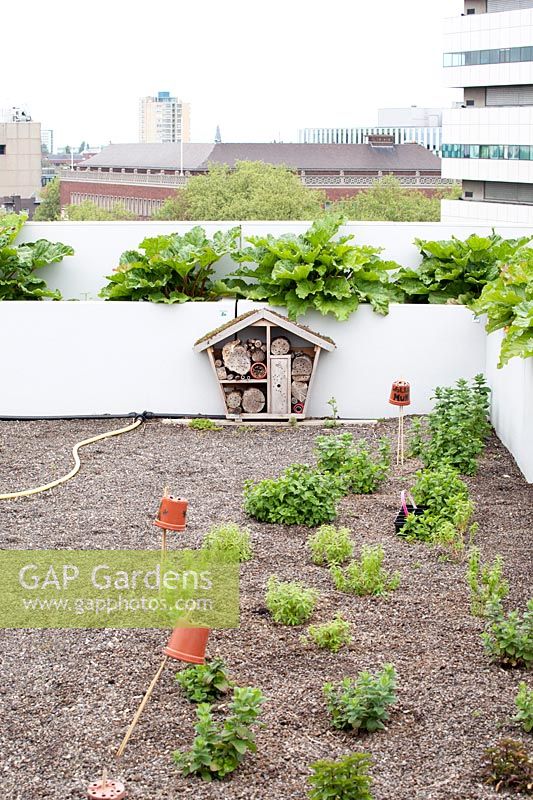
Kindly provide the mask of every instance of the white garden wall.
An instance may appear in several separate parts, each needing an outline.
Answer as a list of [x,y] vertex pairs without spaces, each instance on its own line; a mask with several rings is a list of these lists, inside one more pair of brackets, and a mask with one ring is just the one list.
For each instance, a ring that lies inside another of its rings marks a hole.
[[[184,232],[197,224],[202,225],[209,236],[217,230],[225,230],[241,224],[243,242],[246,236],[304,232],[309,226],[310,222],[202,222],[198,223],[162,222],[61,222],[33,222],[25,224],[18,241],[32,241],[43,238],[71,245],[75,251],[75,256],[65,258],[63,262],[42,269],[40,273],[52,289],[60,289],[64,298],[80,300],[98,299],[98,292],[108,282],[104,279],[118,264],[122,251],[136,248],[145,237],[176,232]],[[354,234],[356,243],[384,247],[383,257],[405,266],[416,266],[420,260],[419,252],[413,243],[415,238],[430,239],[446,239],[454,235],[464,239],[473,232],[489,234],[492,229],[489,225],[425,223],[362,222],[346,224],[340,232]],[[530,227],[502,226],[497,229],[502,236],[511,238],[530,233]],[[234,266],[229,258],[224,258],[216,270],[220,276],[229,272]]]
[[[3,388],[0,397],[0,416],[59,416],[126,413],[146,410],[159,414],[197,414],[216,415],[225,413],[206,353],[193,353],[193,344],[201,336],[233,318],[236,304],[228,300],[215,303],[188,303],[174,307],[148,303],[48,302],[13,302],[0,304],[0,341],[14,343],[4,350],[2,362]],[[374,314],[368,306],[361,307],[346,323],[311,313],[301,321],[334,339],[338,349],[321,355],[310,407],[310,416],[329,415],[328,398],[336,396],[341,416],[351,418],[374,418],[397,413],[387,402],[392,380],[406,376],[413,385],[412,413],[427,413],[433,388],[484,371],[486,334],[470,312],[459,306],[393,305],[387,318]],[[260,304],[239,302],[239,314]]]
[[503,369],[496,369],[503,332],[497,332],[487,337],[487,360],[486,373],[488,382],[492,388],[492,422],[499,437],[505,446],[511,451],[527,480],[533,483],[533,359],[513,358]]

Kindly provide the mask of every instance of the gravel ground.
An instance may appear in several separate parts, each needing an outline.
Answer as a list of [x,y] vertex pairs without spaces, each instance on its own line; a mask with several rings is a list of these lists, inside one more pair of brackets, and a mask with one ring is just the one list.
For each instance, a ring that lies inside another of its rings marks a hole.
[[[272,476],[293,461],[311,461],[316,427],[235,427],[212,434],[153,421],[130,433],[82,450],[82,472],[68,484],[39,496],[0,503],[1,548],[156,548],[159,536],[151,524],[165,483],[189,499],[188,529],[182,540],[194,548],[212,524],[232,520],[250,527],[256,555],[241,571],[241,625],[237,630],[213,632],[208,653],[224,657],[236,682],[260,687],[269,698],[264,710],[265,729],[257,733],[258,752],[221,784],[180,778],[170,753],[191,743],[195,707],[184,700],[175,682],[173,663],[166,670],[120,763],[112,758],[146,686],[160,662],[166,631],[0,631],[2,678],[0,686],[0,787],[5,797],[28,800],[83,798],[85,786],[107,765],[112,776],[125,781],[131,800],[158,800],[182,797],[263,800],[304,800],[309,763],[363,749],[373,754],[374,800],[474,800],[512,796],[493,792],[479,781],[479,759],[484,748],[505,735],[527,739],[510,720],[520,673],[491,666],[480,644],[481,621],[470,616],[464,564],[443,563],[424,545],[409,545],[395,537],[393,525],[400,489],[408,486],[416,461],[394,469],[391,477],[374,496],[349,496],[341,502],[338,524],[350,527],[356,545],[383,543],[388,568],[401,570],[401,587],[386,599],[355,598],[333,590],[327,571],[311,564],[304,548],[309,529],[259,524],[247,519],[242,510],[242,481]],[[533,493],[500,441],[492,437],[477,476],[469,480],[480,528],[477,543],[486,559],[502,553],[511,587],[509,606],[523,606],[531,594]],[[114,421],[0,422],[0,491],[10,491],[47,482],[69,470],[72,443],[114,427]],[[386,731],[359,736],[331,730],[320,691],[324,682],[378,667],[388,660],[395,664],[399,677],[398,700]],[[339,611],[353,622],[354,643],[336,655],[303,647],[298,641],[303,629],[277,626],[264,614],[265,583],[272,572],[284,579],[299,578],[321,591],[314,621],[325,621]],[[372,438],[395,433],[391,422],[355,428],[356,435]]]

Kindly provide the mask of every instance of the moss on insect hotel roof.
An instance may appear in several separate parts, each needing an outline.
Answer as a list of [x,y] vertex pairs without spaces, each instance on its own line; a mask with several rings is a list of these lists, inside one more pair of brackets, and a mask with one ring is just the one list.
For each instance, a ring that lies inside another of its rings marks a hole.
[[278,313],[269,308],[262,308],[249,311],[229,321],[223,325],[207,333],[195,342],[195,347],[215,336],[217,336],[225,330],[231,328],[249,317],[255,316],[262,311],[266,311],[280,320],[280,326],[283,327],[283,323],[297,326],[303,333],[307,332],[335,346],[335,342],[331,338],[313,330],[307,326],[289,319],[289,318]]

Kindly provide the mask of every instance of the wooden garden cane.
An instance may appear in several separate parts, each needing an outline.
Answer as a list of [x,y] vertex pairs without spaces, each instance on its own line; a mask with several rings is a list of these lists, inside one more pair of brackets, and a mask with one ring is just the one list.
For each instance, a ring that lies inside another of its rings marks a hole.
[[164,658],[150,684],[116,753],[117,759],[123,755],[130,738],[151,695],[160,678],[169,657],[182,662],[194,664],[205,664],[205,653],[209,632],[208,628],[192,628],[175,627],[167,645],[163,650]]

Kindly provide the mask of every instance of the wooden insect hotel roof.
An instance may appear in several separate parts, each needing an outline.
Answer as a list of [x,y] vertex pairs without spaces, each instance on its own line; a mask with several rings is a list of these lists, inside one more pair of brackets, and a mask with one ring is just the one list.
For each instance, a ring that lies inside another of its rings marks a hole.
[[304,325],[291,321],[286,317],[268,308],[262,308],[247,312],[228,322],[222,326],[206,334],[195,343],[194,350],[200,352],[247,327],[255,324],[261,320],[265,320],[278,327],[284,328],[288,331],[328,351],[332,351],[337,347],[332,339],[316,332]]

